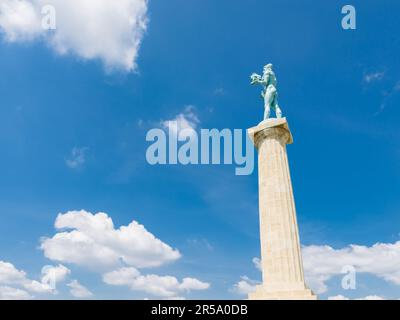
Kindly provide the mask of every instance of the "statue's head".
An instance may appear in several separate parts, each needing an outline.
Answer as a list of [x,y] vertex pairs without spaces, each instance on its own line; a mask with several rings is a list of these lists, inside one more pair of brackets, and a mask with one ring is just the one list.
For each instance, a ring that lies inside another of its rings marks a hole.
[[274,66],[270,63],[266,65],[265,65],[263,70],[264,72],[271,71],[273,67]]

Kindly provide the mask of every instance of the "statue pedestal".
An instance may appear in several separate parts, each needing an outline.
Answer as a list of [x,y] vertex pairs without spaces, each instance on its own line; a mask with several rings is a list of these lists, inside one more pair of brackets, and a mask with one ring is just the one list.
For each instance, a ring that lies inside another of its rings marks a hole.
[[263,121],[255,127],[248,129],[248,133],[258,151],[259,183],[259,208],[261,251],[261,263],[263,279],[262,285],[258,286],[255,292],[249,295],[249,299],[286,299],[290,300],[305,299],[314,300],[318,298],[305,285],[295,206],[286,149],[286,144],[292,144],[293,140],[286,118],[268,119]]

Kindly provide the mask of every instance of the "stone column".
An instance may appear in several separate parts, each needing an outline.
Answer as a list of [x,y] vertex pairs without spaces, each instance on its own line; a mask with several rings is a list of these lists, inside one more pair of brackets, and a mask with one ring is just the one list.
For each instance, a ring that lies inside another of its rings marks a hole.
[[305,284],[296,213],[286,149],[286,144],[291,144],[293,140],[285,117],[280,119],[269,119],[262,122],[257,126],[249,129],[248,133],[258,151],[260,236],[261,244],[261,261],[263,282],[254,293],[249,294],[249,299],[313,299],[317,298]]

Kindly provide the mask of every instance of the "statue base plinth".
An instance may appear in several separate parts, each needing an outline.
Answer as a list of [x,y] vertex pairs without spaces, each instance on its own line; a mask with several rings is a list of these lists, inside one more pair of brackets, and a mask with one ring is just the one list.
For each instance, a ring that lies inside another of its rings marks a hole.
[[262,121],[256,126],[248,129],[248,133],[250,138],[253,142],[255,144],[256,148],[258,148],[258,144],[256,141],[256,135],[263,131],[276,128],[281,128],[285,130],[289,133],[288,141],[285,143],[290,144],[294,143],[293,142],[293,138],[290,131],[287,120],[285,117],[281,117],[283,118],[270,118]]
[[255,292],[249,294],[248,299],[251,300],[317,300],[317,296],[313,294],[312,290],[305,288],[300,290],[296,290],[272,291],[262,285],[257,286]]

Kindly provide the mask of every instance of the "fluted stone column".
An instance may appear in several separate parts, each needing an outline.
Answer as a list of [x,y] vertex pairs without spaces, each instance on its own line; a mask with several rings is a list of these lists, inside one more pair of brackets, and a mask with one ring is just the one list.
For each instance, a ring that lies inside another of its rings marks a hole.
[[269,119],[262,122],[257,126],[249,129],[248,132],[258,151],[259,183],[259,207],[261,251],[261,261],[263,281],[261,285],[257,287],[255,292],[249,295],[249,299],[316,299],[315,295],[305,286],[303,268],[295,206],[286,149],[286,144],[291,144],[293,140],[285,117],[280,119]]

